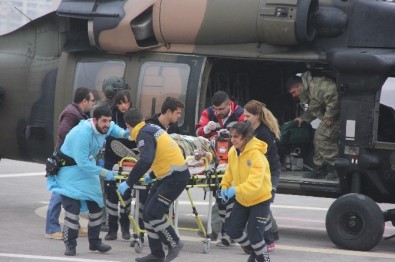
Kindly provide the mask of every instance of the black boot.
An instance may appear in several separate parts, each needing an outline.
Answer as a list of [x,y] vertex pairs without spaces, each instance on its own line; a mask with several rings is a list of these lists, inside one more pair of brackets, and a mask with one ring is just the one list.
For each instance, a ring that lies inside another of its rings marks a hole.
[[165,258],[156,257],[155,255],[151,254],[148,255],[144,257],[136,258],[135,261],[140,262],[164,262],[165,260]]
[[252,252],[248,258],[247,262],[255,262],[256,260],[256,256],[254,252]]
[[325,179],[327,174],[326,165],[322,165],[324,166],[318,166],[313,170],[315,171],[305,173],[303,176],[303,178],[318,179]]
[[69,256],[75,256],[76,254],[76,247],[74,246],[66,246],[66,251],[65,249],[64,255]]
[[116,230],[115,232],[113,231],[109,231],[105,237],[104,239],[107,240],[116,240],[117,238],[117,234]]
[[183,247],[183,243],[179,240],[176,247],[169,247],[168,255],[166,257],[165,261],[168,262],[173,260],[178,256],[180,252]]
[[123,239],[128,240],[129,240],[131,236],[130,233],[129,229],[123,228],[121,228],[122,236]]
[[103,253],[107,252],[112,249],[112,247],[108,245],[104,244],[100,241],[95,242],[91,243],[89,245],[89,250],[94,251],[100,251],[98,252]]
[[338,176],[334,165],[328,165],[327,167],[327,171],[328,175],[327,173],[326,178],[328,180],[334,180],[338,179]]

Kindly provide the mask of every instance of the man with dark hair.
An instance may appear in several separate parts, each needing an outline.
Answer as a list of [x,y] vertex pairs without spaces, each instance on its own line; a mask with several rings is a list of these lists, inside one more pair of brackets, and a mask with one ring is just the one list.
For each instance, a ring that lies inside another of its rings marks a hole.
[[339,99],[336,84],[333,80],[326,77],[312,77],[311,73],[307,71],[300,76],[292,76],[287,80],[286,87],[289,93],[294,97],[299,98],[300,102],[308,105],[307,110],[299,117],[295,119],[300,124],[304,121],[309,123],[318,117],[321,121],[315,132],[314,139],[314,145],[315,149],[313,161],[316,166],[315,171],[303,176],[307,178],[324,179],[337,179],[337,175],[335,171],[335,164],[338,154],[338,148],[337,143],[338,139],[340,107]]
[[60,149],[60,154],[67,160],[65,165],[61,167],[56,175],[47,177],[47,185],[48,189],[61,195],[61,201],[65,211],[65,221],[63,229],[63,240],[66,246],[65,255],[70,256],[76,256],[76,251],[77,241],[79,224],[78,224],[80,209],[89,210],[88,236],[89,242],[89,250],[94,251],[105,252],[109,251],[111,247],[102,243],[99,237],[101,224],[102,209],[104,205],[101,186],[99,177],[103,177],[107,180],[115,180],[114,176],[116,172],[99,167],[96,164],[95,157],[99,152],[108,136],[128,138],[130,133],[128,131],[121,128],[111,121],[111,112],[110,108],[103,106],[95,109],[92,118],[82,121],[68,133],[63,144]]
[[162,244],[168,245],[169,249],[166,259],[167,262],[176,258],[181,250],[183,245],[171,224],[168,221],[164,215],[168,213],[171,203],[176,200],[185,188],[190,178],[190,174],[182,152],[177,143],[171,138],[167,132],[156,125],[146,124],[143,120],[143,114],[137,109],[129,109],[125,114],[124,119],[128,128],[131,130],[131,140],[135,141],[140,152],[140,157],[126,180],[118,186],[118,190],[123,194],[126,190],[130,188],[151,168],[152,172],[143,179],[149,184],[155,177],[157,181],[151,188],[145,204],[143,215],[144,224],[147,232],[151,253],[147,256],[135,259],[136,261],[145,262],[161,262],[165,261],[165,255]]
[[244,111],[242,107],[236,104],[231,100],[226,92],[222,91],[217,91],[212,98],[212,105],[204,110],[201,114],[199,122],[196,125],[196,135],[205,137],[209,138],[217,134],[220,129],[228,128],[235,123],[244,121]]
[[[60,115],[59,120],[57,139],[55,149],[56,152],[63,143],[66,135],[72,128],[78,124],[80,120],[89,118],[89,113],[95,103],[94,95],[90,89],[84,87],[80,87],[75,90],[73,102],[64,109]],[[60,195],[54,192],[53,192],[48,206],[46,220],[45,237],[51,239],[61,240],[62,236],[61,227],[59,222],[59,218],[61,210],[61,202]],[[86,236],[86,228],[80,228],[79,232],[79,236]]]
[[181,134],[178,125],[178,121],[181,117],[181,113],[184,106],[182,103],[175,98],[171,97],[167,97],[163,103],[161,107],[161,113],[155,114],[151,118],[146,120],[146,123],[150,123],[155,124],[165,130],[169,134],[176,133]]

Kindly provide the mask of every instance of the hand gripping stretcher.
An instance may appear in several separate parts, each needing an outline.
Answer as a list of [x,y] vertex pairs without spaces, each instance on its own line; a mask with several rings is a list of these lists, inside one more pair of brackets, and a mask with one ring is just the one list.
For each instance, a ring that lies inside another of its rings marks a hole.
[[[179,144],[183,151],[187,161],[188,166],[191,176],[190,180],[185,189],[194,215],[194,219],[197,227],[193,228],[179,227],[179,216],[178,199],[173,205],[173,210],[170,210],[168,218],[174,227],[177,233],[180,231],[187,231],[198,232],[204,236],[202,252],[207,254],[210,250],[212,229],[211,228],[211,212],[213,204],[213,197],[218,189],[226,166],[222,165],[218,166],[215,160],[210,162],[210,159],[216,159],[215,152],[207,139],[200,137],[195,137],[172,134],[173,139]],[[134,248],[137,253],[142,252],[143,248],[141,237],[146,231],[139,227],[138,219],[139,217],[139,191],[147,189],[150,185],[145,184],[143,177],[133,188],[135,199],[131,214],[129,217],[132,227],[133,233]],[[208,215],[206,229],[204,226],[193,200],[190,189],[199,188],[203,189],[205,198],[208,192]],[[125,157],[118,164],[114,166],[114,171],[118,172],[116,178],[118,183],[126,180],[137,159],[129,157]],[[121,194],[117,191],[118,196],[122,205],[125,205]],[[198,161],[195,156],[199,154],[200,156]]]

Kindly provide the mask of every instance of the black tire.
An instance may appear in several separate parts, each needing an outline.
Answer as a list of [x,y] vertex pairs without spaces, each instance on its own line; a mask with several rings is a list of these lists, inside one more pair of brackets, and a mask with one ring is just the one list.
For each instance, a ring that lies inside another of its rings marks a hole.
[[328,236],[334,244],[340,248],[353,250],[366,251],[370,250],[378,244],[382,238],[384,231],[384,225],[385,225],[383,213],[377,203],[367,196],[355,193],[351,193],[338,198],[330,207],[326,216],[326,228]]

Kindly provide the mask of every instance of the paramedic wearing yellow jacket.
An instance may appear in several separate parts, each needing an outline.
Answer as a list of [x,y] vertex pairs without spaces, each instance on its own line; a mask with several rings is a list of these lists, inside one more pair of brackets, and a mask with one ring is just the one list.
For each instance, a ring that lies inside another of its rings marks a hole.
[[[177,257],[183,245],[174,229],[165,217],[169,210],[171,203],[176,200],[185,188],[190,178],[190,174],[181,150],[177,143],[168,135],[166,131],[156,125],[150,124],[146,124],[143,120],[143,114],[137,109],[130,109],[125,112],[124,119],[127,126],[131,131],[131,140],[135,141],[140,152],[140,157],[136,164],[130,173],[127,180],[118,186],[118,190],[122,193],[132,186],[151,168],[152,172],[143,179],[149,184],[155,177],[157,181],[151,188],[145,204],[143,215],[144,225],[147,232],[151,253],[147,256],[135,259],[136,261],[151,262],[170,261]],[[170,247],[165,260],[165,254],[162,247],[162,243]]]
[[[240,122],[230,128],[230,133],[231,141],[233,145],[228,154],[228,165],[221,183],[222,188],[221,193],[222,201],[226,202],[229,199],[234,196],[236,200],[231,213],[228,224],[226,222],[226,231],[230,237],[241,245],[244,250],[251,252],[248,261],[261,261],[268,262],[270,260],[264,238],[264,229],[269,215],[271,194],[272,187],[271,182],[269,163],[264,155],[267,150],[267,144],[259,139],[255,138],[253,128],[249,122],[242,123]],[[247,233],[243,232],[247,223]]]

